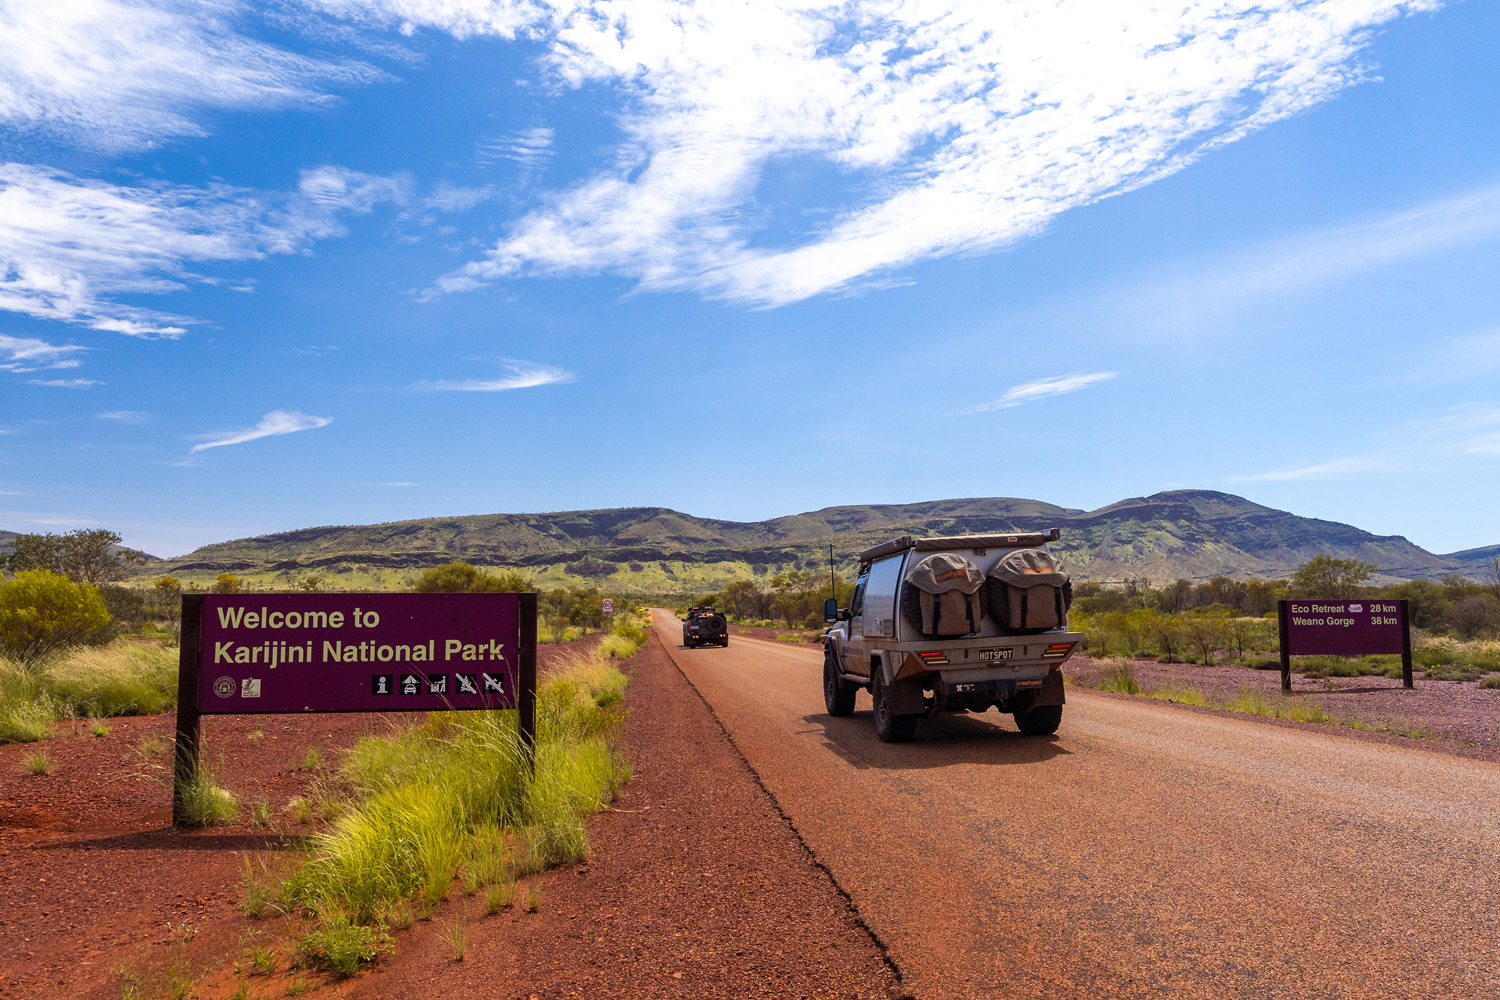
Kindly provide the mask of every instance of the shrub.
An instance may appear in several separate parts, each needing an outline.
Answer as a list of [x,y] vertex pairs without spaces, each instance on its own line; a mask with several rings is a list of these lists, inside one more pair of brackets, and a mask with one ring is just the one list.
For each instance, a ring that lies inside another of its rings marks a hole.
[[0,580],[0,652],[29,666],[61,648],[88,642],[98,637],[109,624],[109,615],[97,588],[90,584],[77,584],[65,576],[43,569],[22,571],[10,580]]
[[1500,689],[1500,674],[1492,674],[1483,678],[1479,683],[1479,687],[1483,689]]
[[520,573],[512,570],[491,573],[480,570],[466,562],[455,560],[442,566],[430,568],[422,572],[411,584],[411,591],[419,593],[485,593],[530,592],[535,588]]
[[41,776],[50,773],[52,766],[52,760],[48,754],[34,754],[25,758],[23,762],[23,768],[26,773],[35,776]]
[[1104,680],[1099,686],[1099,690],[1118,692],[1123,694],[1136,695],[1141,694],[1141,688],[1135,677],[1131,664],[1127,661],[1117,661],[1104,670]]
[[309,962],[332,971],[341,977],[353,976],[362,964],[373,961],[382,953],[392,950],[390,935],[383,929],[356,924],[342,913],[323,913],[316,929],[305,935],[299,946]]

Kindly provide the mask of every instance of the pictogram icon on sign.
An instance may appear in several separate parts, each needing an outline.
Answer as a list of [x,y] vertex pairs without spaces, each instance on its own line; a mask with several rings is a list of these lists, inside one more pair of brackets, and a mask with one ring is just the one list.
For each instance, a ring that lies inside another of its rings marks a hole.
[[481,674],[484,691],[488,693],[504,694],[503,679],[503,675],[499,675],[485,673]]
[[394,687],[395,679],[394,675],[374,675],[372,678],[371,691],[372,695],[390,695],[394,693]]
[[237,685],[233,677],[221,676],[215,680],[213,687],[214,693],[221,698],[227,698],[231,697],[235,694]]
[[261,685],[262,683],[260,678],[245,678],[241,680],[240,689],[240,694],[242,698],[259,698],[261,695]]
[[458,694],[478,694],[477,679],[475,674],[458,673],[454,675]]
[[421,679],[419,675],[415,674],[403,674],[400,680],[400,690],[402,695],[416,695],[421,693]]
[[427,675],[427,689],[429,694],[448,694],[447,674]]

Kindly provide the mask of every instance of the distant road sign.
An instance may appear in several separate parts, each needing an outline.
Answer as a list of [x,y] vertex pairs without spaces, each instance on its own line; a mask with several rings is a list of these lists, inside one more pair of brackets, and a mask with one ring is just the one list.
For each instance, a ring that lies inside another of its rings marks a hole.
[[1403,684],[1412,688],[1411,649],[1406,600],[1329,600],[1279,600],[1278,610],[1284,691],[1290,689],[1290,655],[1357,655],[1390,654],[1403,656]]
[[612,615],[613,611],[613,600],[609,598],[605,598],[602,603],[603,609],[603,613],[606,615]]

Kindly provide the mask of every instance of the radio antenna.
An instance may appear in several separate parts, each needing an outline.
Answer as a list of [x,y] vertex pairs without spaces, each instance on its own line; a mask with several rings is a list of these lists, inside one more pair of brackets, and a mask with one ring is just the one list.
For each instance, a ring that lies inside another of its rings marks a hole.
[[829,550],[830,586],[830,594],[836,603],[837,599],[834,566],[834,548],[832,543],[829,543]]

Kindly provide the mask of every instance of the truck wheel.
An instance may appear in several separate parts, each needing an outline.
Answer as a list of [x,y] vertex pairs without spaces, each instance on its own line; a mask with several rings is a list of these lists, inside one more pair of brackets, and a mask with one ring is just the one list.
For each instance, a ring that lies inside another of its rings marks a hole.
[[897,715],[894,711],[894,700],[889,686],[884,679],[884,672],[881,666],[872,664],[872,694],[874,702],[874,716],[876,733],[881,742],[905,742],[911,740],[915,733],[918,715]]
[[1014,712],[1014,720],[1021,733],[1028,735],[1049,735],[1055,733],[1060,724],[1063,708],[1062,704],[1036,707],[1026,712]]
[[843,717],[851,715],[854,711],[857,689],[848,687],[840,676],[835,658],[825,653],[825,659],[823,673],[823,681],[826,710],[830,716]]
[[721,641],[720,645],[727,648],[729,644],[729,637],[726,635]]

